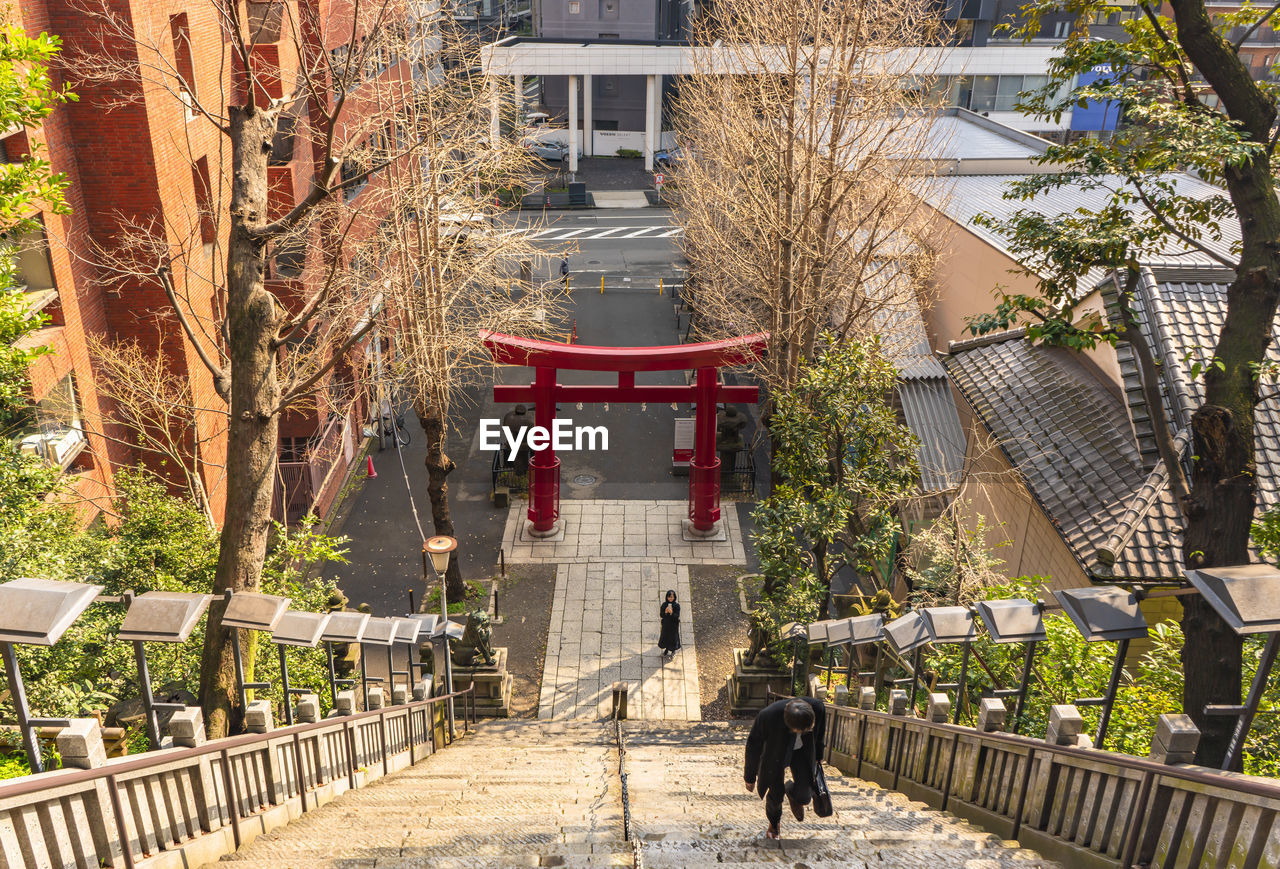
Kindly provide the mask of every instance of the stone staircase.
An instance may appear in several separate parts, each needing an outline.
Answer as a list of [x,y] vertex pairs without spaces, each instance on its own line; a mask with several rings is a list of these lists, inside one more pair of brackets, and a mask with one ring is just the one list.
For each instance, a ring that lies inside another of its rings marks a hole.
[[[422,763],[342,797],[223,859],[257,869],[362,869],[374,867],[498,869],[502,867],[588,867],[632,865],[632,848],[624,839],[621,783],[612,726],[597,722],[483,722],[475,732]],[[632,818],[647,867],[746,867],[782,865],[812,869],[917,867],[979,869],[1057,866],[1034,854],[897,794],[826,769],[837,814],[799,824],[785,810],[780,843],[764,840],[763,802],[743,788],[742,776],[743,728],[713,723],[628,723],[626,762]]]

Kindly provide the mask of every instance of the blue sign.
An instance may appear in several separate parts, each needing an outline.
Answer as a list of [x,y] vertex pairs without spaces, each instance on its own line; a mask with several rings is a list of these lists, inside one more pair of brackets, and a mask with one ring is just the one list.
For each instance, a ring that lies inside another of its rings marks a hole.
[[[1075,131],[1115,131],[1120,111],[1120,104],[1115,101],[1101,101],[1089,100],[1085,108],[1075,107],[1072,112],[1070,130]],[[1112,67],[1108,64],[1096,66],[1078,76],[1078,86],[1086,86],[1100,79],[1109,78],[1112,74]]]

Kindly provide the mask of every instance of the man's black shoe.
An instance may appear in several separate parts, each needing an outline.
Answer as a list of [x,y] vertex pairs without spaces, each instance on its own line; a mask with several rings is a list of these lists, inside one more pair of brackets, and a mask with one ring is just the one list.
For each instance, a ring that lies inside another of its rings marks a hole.
[[805,809],[804,804],[793,800],[788,795],[788,802],[792,813],[797,821],[804,821]]

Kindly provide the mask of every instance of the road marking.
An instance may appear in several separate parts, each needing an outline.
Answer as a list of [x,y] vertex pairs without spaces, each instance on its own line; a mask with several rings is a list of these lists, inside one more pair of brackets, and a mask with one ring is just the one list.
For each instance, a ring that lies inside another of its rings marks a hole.
[[668,232],[660,234],[656,237],[660,238],[664,238],[671,237],[675,235],[684,232],[682,228],[678,227]]
[[597,234],[590,237],[592,240],[604,238],[612,234],[623,231],[627,229],[631,229],[631,227],[616,227]]
[[628,234],[617,236],[617,238],[634,238],[654,230],[664,229],[667,227],[665,226],[647,226],[634,231]]
[[583,233],[590,232],[594,227],[570,231],[548,240],[564,240],[572,238]]

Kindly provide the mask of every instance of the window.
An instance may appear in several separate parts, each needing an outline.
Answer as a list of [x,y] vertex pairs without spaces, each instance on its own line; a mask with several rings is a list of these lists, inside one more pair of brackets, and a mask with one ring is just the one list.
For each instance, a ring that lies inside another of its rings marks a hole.
[[581,4],[580,0],[568,0],[568,14],[577,15],[581,13]]
[[619,0],[599,0],[599,18],[603,20],[614,20],[618,19],[618,13]]
[[35,404],[26,424],[19,432],[16,439],[20,450],[25,453],[36,456],[65,469],[83,449],[86,442],[73,375],[68,374]]
[[609,120],[593,119],[593,129],[601,131],[618,131],[619,127],[619,122],[616,120]]
[[994,110],[995,106],[998,77],[993,75],[973,76],[970,103],[970,109],[975,112],[988,112]]
[[620,38],[620,34],[616,33],[600,33],[598,36],[599,39],[604,40],[617,40]]
[[11,243],[16,253],[14,281],[16,287],[29,292],[36,292],[53,289],[56,285],[53,277],[46,233],[41,218],[40,224],[31,230],[11,239],[6,236],[0,236],[6,244]]
[[273,137],[271,153],[269,159],[269,165],[285,165],[293,159],[296,132],[299,119],[298,115],[291,112],[285,112],[280,115],[277,123],[277,127]]
[[1070,32],[1071,24],[1070,20],[1063,20],[1055,23],[1054,26],[1053,37],[1059,39],[1064,39],[1068,37]]
[[972,78],[968,76],[955,76],[950,83],[950,92],[949,105],[961,108],[970,108],[972,88]]
[[619,92],[619,86],[618,77],[614,76],[599,76],[594,79],[596,86],[596,96],[604,98],[617,97]]
[[186,108],[186,120],[191,121],[195,117],[194,98],[196,93],[193,61],[188,19],[185,12],[170,16],[169,22],[174,49],[174,63],[178,81],[179,97]]
[[250,39],[258,43],[274,43],[279,41],[281,36],[284,3],[279,0],[267,0],[260,2],[249,0],[247,7]]
[[215,214],[211,180],[207,157],[201,157],[192,164],[192,180],[202,242],[210,243],[216,240],[217,232],[217,223]]
[[997,76],[997,87],[993,110],[1001,112],[1012,112],[1016,110],[1019,94],[1022,90],[1023,76]]

